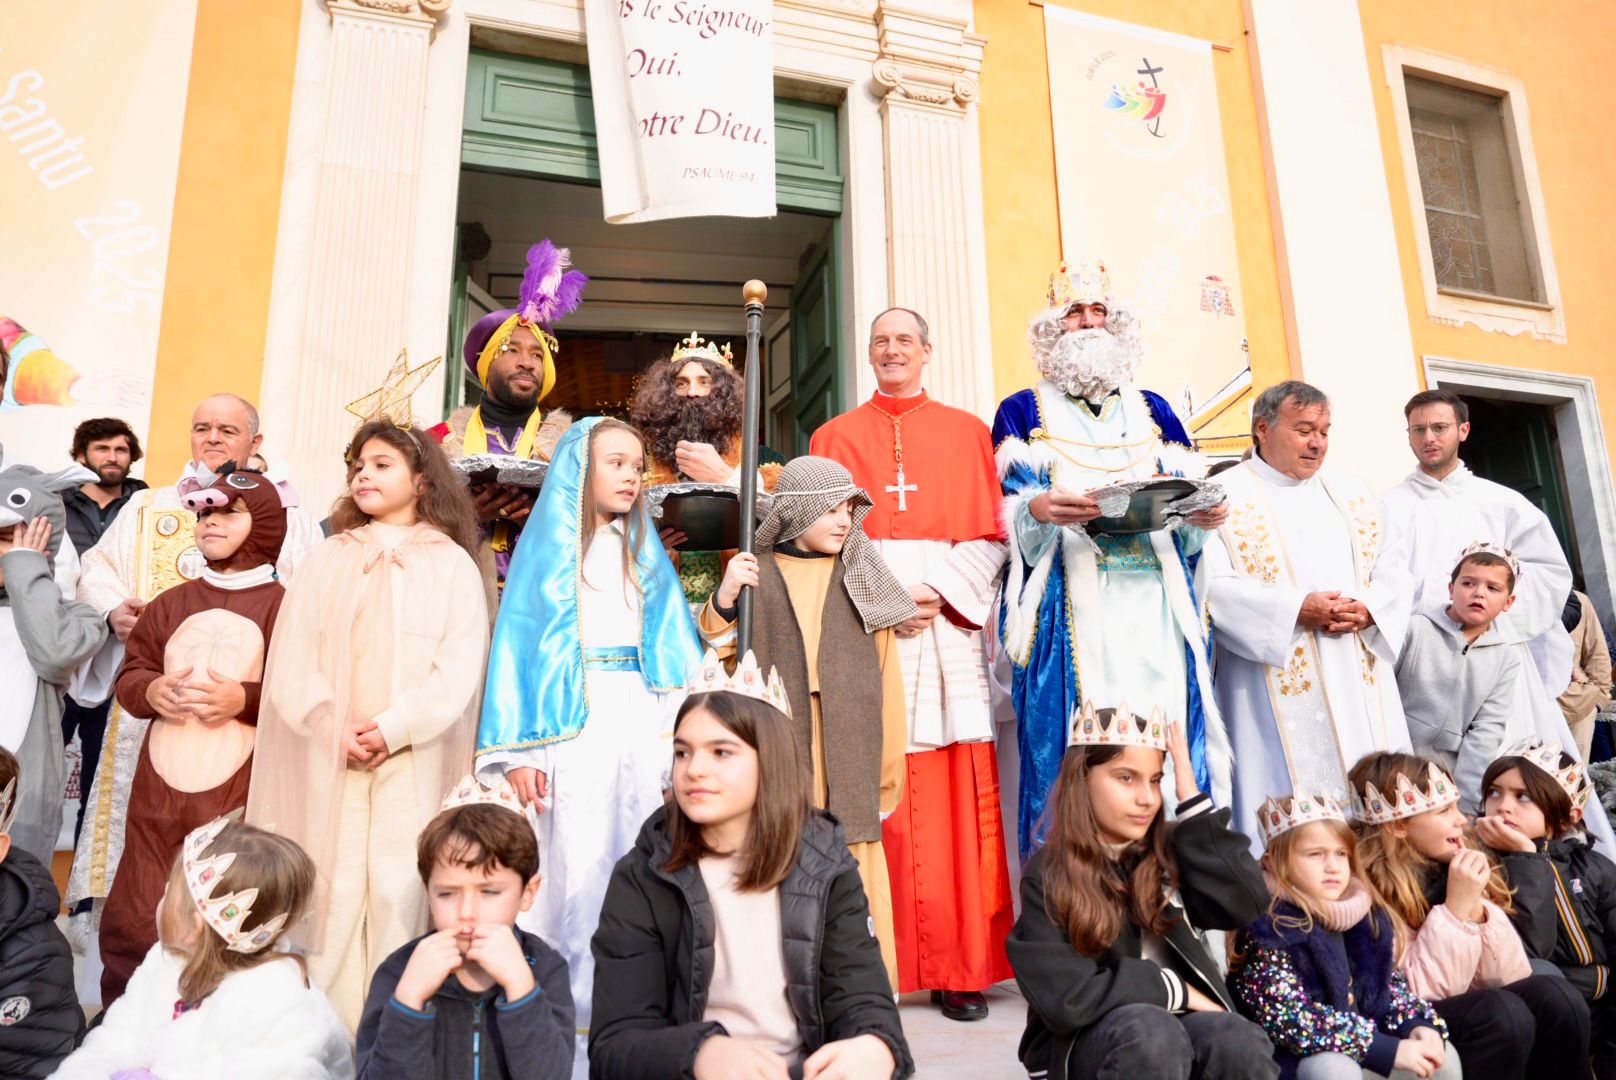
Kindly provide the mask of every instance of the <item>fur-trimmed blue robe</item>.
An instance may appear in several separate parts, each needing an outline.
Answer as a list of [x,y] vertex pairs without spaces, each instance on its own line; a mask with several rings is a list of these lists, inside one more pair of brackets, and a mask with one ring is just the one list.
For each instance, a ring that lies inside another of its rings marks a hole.
[[[1020,755],[1019,844],[1024,859],[1037,843],[1033,833],[1067,746],[1070,721],[1083,701],[1079,635],[1108,631],[1072,600],[1068,575],[1097,565],[1086,540],[1071,529],[1054,529],[1054,539],[1028,550],[1027,535],[1041,530],[1022,509],[1031,498],[1051,487],[1058,473],[1067,489],[1079,492],[1163,473],[1198,476],[1202,470],[1183,426],[1162,396],[1128,385],[1106,400],[1097,419],[1090,406],[1070,399],[1046,380],[1006,398],[997,411],[992,434],[1005,500],[1005,523],[1011,546],[999,630],[1012,664],[1012,699],[1017,718]],[[1099,707],[1127,704],[1132,711],[1147,712],[1159,705],[1184,717],[1198,784],[1225,805],[1229,795],[1229,747],[1212,697],[1210,674],[1211,637],[1193,591],[1193,571],[1203,537],[1199,529],[1188,527],[1179,531],[1151,533],[1145,538],[1100,538],[1099,575],[1111,570],[1157,570],[1160,589],[1153,598],[1171,609],[1174,640],[1133,642],[1144,664],[1159,650],[1178,649],[1182,655],[1185,683],[1152,701],[1096,701]],[[1063,427],[1085,421],[1077,410],[1087,410],[1087,425],[1105,425],[1104,440],[1059,442]]]

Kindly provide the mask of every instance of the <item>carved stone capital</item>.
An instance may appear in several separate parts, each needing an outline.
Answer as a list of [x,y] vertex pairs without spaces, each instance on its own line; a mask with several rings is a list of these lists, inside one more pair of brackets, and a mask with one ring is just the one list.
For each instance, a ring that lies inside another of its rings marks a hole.
[[884,99],[895,94],[907,100],[926,105],[962,109],[979,98],[979,87],[974,79],[960,72],[904,63],[890,57],[880,57],[873,63],[872,75]]
[[389,15],[436,25],[437,19],[448,11],[454,0],[327,0],[328,10],[334,15],[340,11]]

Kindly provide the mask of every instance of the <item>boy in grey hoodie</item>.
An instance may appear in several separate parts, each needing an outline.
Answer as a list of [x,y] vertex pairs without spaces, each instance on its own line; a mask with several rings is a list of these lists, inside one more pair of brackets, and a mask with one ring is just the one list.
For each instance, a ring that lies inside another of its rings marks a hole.
[[1464,811],[1474,813],[1480,802],[1481,776],[1505,740],[1520,664],[1518,651],[1508,646],[1493,622],[1512,606],[1519,563],[1511,553],[1490,543],[1476,543],[1464,550],[1450,577],[1449,602],[1445,608],[1414,613],[1395,671],[1414,752],[1434,758],[1455,778]]

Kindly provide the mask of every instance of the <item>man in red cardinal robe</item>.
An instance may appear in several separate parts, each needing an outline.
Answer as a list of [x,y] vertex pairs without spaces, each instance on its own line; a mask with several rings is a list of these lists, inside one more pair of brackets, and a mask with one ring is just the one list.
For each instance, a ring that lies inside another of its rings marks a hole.
[[1014,918],[1005,853],[982,631],[1007,554],[999,513],[1001,496],[988,428],[979,418],[929,398],[921,378],[932,352],[925,320],[912,310],[893,307],[872,324],[869,357],[879,388],[869,401],[821,426],[812,437],[811,453],[841,462],[875,502],[863,525],[891,570],[910,591],[921,610],[897,631],[910,729],[903,799],[882,827],[892,891],[901,993],[928,989],[950,1019],[975,1020],[988,1015],[983,989],[1012,975],[1003,947]]

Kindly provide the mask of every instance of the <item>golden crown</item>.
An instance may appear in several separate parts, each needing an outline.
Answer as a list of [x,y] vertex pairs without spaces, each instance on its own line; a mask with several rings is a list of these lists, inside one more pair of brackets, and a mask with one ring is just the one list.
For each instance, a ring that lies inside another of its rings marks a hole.
[[1530,737],[1505,748],[1498,753],[1494,760],[1511,757],[1522,758],[1549,774],[1569,797],[1574,807],[1584,810],[1592,791],[1583,763],[1575,760],[1563,768],[1559,765],[1563,750],[1559,742]]
[[1265,847],[1271,844],[1276,837],[1309,823],[1321,821],[1333,821],[1346,822],[1346,816],[1340,804],[1329,794],[1295,794],[1289,798],[1290,806],[1286,809],[1284,797],[1270,796],[1261,806],[1258,813],[1259,830]]
[[1072,266],[1063,261],[1055,272],[1050,276],[1047,294],[1049,306],[1064,311],[1079,303],[1100,303],[1110,307],[1113,303],[1108,272],[1104,263],[1099,260],[1088,260]]
[[1399,774],[1391,797],[1383,796],[1372,783],[1366,783],[1361,793],[1353,792],[1353,814],[1359,821],[1374,824],[1384,824],[1443,809],[1457,803],[1459,792],[1452,778],[1434,762],[1428,762],[1427,781],[1424,792],[1405,775]]
[[1512,576],[1518,581],[1522,572],[1519,560],[1513,551],[1487,541],[1477,541],[1466,547],[1460,554],[1454,565],[1456,568],[1473,555],[1484,553],[1494,555],[1504,559],[1509,566]]
[[698,333],[693,331],[690,335],[678,343],[671,357],[671,362],[677,364],[681,361],[691,359],[707,359],[733,367],[733,356],[730,344],[726,341],[721,350],[714,341],[708,341],[700,337]]
[[235,852],[223,852],[211,855],[203,855],[233,818],[220,817],[192,831],[187,837],[181,852],[185,881],[204,919],[225,941],[230,951],[245,954],[256,953],[271,943],[287,923],[287,913],[281,913],[249,932],[242,929],[258,896],[258,889],[252,888],[218,897],[213,896],[221,878],[237,857]]
[[1131,713],[1125,703],[1113,709],[1105,710],[1106,716],[1090,701],[1085,703],[1073,718],[1068,746],[1136,746],[1167,753],[1167,725],[1160,707],[1153,709],[1148,720]]
[[527,814],[515,790],[504,776],[500,776],[492,785],[484,783],[476,775],[468,774],[460,780],[444,799],[439,808],[440,813],[463,806],[480,805],[489,805],[509,810],[526,818]]
[[401,429],[409,429],[413,422],[412,398],[415,391],[441,362],[441,356],[413,368],[409,366],[407,350],[402,348],[380,386],[345,406],[347,411],[364,422],[385,418],[390,419]]
[[714,650],[708,648],[701,663],[686,684],[687,694],[715,692],[732,692],[755,698],[772,706],[789,717],[791,712],[789,700],[786,690],[776,670],[771,667],[766,680],[762,674],[754,654],[749,650],[737,666],[733,676],[726,673]]

